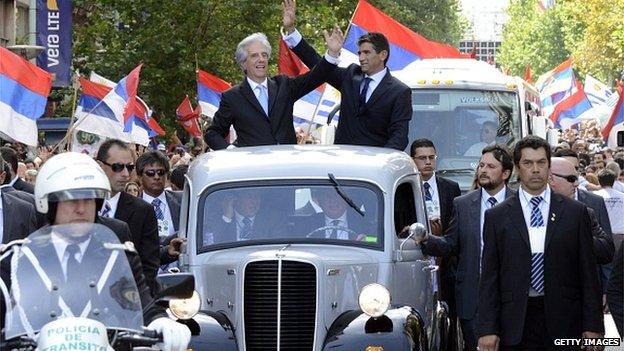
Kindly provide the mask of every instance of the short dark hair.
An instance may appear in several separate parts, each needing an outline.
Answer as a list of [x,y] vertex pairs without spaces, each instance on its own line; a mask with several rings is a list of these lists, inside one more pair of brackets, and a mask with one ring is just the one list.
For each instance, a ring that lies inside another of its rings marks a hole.
[[384,61],[384,65],[386,65],[388,60],[390,56],[390,52],[389,43],[386,37],[382,33],[376,32],[370,32],[363,35],[358,39],[357,44],[359,46],[364,43],[370,43],[373,47],[376,52],[379,53],[384,50],[387,52],[387,56]]
[[137,160],[135,165],[136,167],[137,176],[141,176],[146,166],[154,164],[159,164],[165,169],[168,175],[170,168],[169,160],[162,152],[155,150],[150,150],[142,154]]
[[600,186],[607,186],[612,187],[617,177],[617,176],[614,172],[610,170],[605,168],[598,172],[598,179]]
[[511,173],[513,173],[513,168],[514,166],[511,155],[508,149],[505,145],[499,144],[490,145],[485,147],[482,151],[482,155],[485,155],[487,153],[492,153],[493,157],[502,164],[503,171],[508,170],[510,171],[510,176],[504,181],[507,183],[511,177]]
[[526,148],[530,148],[536,150],[542,147],[545,151],[549,167],[551,163],[551,151],[550,146],[546,140],[542,138],[532,135],[530,135],[523,138],[517,142],[514,148],[513,155],[514,164],[518,167],[521,157],[521,151]]
[[413,141],[410,147],[410,157],[414,157],[416,149],[419,148],[430,147],[435,149],[434,143],[430,140],[425,138],[420,138]]
[[13,173],[17,173],[18,163],[18,154],[13,148],[5,146],[4,147],[0,147],[0,153],[2,157],[10,166]]
[[579,159],[579,157],[578,153],[570,149],[566,149],[564,148],[556,151],[551,155],[554,157],[573,157],[577,159]]
[[129,145],[121,140],[117,139],[106,139],[100,146],[97,153],[96,160],[106,162],[109,156],[109,149],[114,146],[115,146],[121,149],[126,150],[132,151]]
[[170,182],[175,185],[178,189],[183,189],[185,181],[185,176],[188,171],[189,166],[187,165],[179,165],[172,170],[171,175]]

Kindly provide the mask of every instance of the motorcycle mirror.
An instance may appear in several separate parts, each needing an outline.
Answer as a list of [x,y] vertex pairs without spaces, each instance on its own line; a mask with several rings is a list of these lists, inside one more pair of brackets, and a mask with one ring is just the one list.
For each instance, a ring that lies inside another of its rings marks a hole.
[[155,299],[166,298],[186,299],[192,297],[195,287],[195,283],[194,276],[190,273],[170,273],[168,274],[161,274],[156,277],[157,281],[160,285],[161,289],[156,293]]

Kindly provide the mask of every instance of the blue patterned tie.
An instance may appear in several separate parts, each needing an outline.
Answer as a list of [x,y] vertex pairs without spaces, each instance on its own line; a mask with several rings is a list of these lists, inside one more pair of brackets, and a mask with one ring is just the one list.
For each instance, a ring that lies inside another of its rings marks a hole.
[[432,201],[432,197],[431,190],[430,192],[431,187],[429,183],[425,182],[423,185],[425,190],[425,201]]
[[244,217],[242,221],[242,227],[240,231],[240,237],[242,240],[246,240],[250,239],[251,234],[252,230],[252,222],[249,218],[245,217]]
[[162,201],[157,198],[155,198],[152,202],[151,204],[154,206],[155,213],[158,220],[164,220],[165,218],[160,206],[162,202]]
[[[531,259],[531,272],[530,283],[532,288],[537,292],[541,294],[544,290],[544,253],[533,253]],[[530,202],[532,206],[530,224],[531,227],[539,227],[544,226],[544,220],[539,206],[543,199],[540,195],[535,197],[531,198]]]
[[491,209],[493,207],[497,204],[497,201],[495,197],[491,197],[487,200]]
[[258,90],[258,100],[266,115],[268,116],[268,98],[267,94],[266,89],[263,85],[257,85],[256,90]]
[[366,101],[366,97],[369,86],[372,79],[368,77],[366,77],[365,79],[364,77],[363,86],[360,95],[360,106],[361,106],[365,105]]
[[104,207],[103,208],[100,213],[101,216],[104,217],[110,218],[110,213],[112,208],[108,202],[109,201],[105,201]]
[[544,222],[542,214],[540,209],[539,206],[543,199],[540,195],[535,197],[531,198],[530,202],[532,206],[530,221],[530,226],[533,227],[539,227],[544,226]]

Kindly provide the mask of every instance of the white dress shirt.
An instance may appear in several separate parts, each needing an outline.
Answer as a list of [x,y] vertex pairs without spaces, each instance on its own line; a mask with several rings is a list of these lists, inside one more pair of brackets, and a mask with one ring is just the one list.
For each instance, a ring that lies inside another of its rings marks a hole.
[[[69,253],[66,253],[66,249],[70,244],[60,236],[52,231],[51,236],[51,241],[53,245],[62,268],[63,274],[66,280],[67,278],[67,266],[69,258]],[[84,254],[90,242],[90,237],[84,241],[77,244],[79,249],[79,251],[75,253],[75,258],[80,264]]]
[[429,192],[430,191],[432,197],[432,201],[426,201],[427,210],[429,218],[440,218],[440,202],[439,195],[436,178],[434,173],[429,180],[428,180],[423,183],[428,183],[430,186]]
[[[244,226],[243,220],[245,216],[242,215],[235,211],[234,210],[235,215],[236,225],[236,232],[237,238],[236,236],[236,241],[247,240],[249,240],[249,238],[241,238],[241,232]],[[253,229],[255,220],[255,216],[251,217],[246,217],[247,218],[251,221],[250,226],[252,229],[252,235],[253,233]]]
[[[549,216],[551,193],[549,186],[547,185],[545,190],[538,196],[542,196],[543,198],[539,205],[539,209],[542,214],[544,225],[540,227],[530,227],[530,221],[531,213],[533,206],[530,202],[532,197],[535,196],[528,193],[521,187],[519,189],[519,196],[525,222],[529,237],[529,240],[532,254],[537,253],[544,253],[545,239],[548,222],[555,220],[554,216]],[[531,287],[529,289],[529,297],[542,296],[544,293],[539,293]]]
[[7,185],[11,186],[12,187],[13,187],[19,177],[19,176],[16,175]]
[[[158,226],[159,236],[167,236],[175,233],[175,231],[170,209],[169,208],[165,192],[164,190],[157,198],[161,201],[160,208],[164,216],[164,220],[158,220]],[[152,205],[152,201],[156,198],[149,195],[144,191],[142,197],[148,204]]]
[[[483,252],[484,241],[483,240],[484,217],[485,211],[493,207],[488,200],[491,196],[485,189],[481,188],[481,195],[480,218],[480,236],[481,252]],[[498,204],[505,200],[506,191],[506,187],[503,188],[493,196],[497,201],[497,205]]]
[[[347,219],[346,210],[341,217],[337,218],[331,218],[327,216],[324,216],[325,220],[325,226],[336,226],[348,228],[348,223]],[[349,235],[347,231],[337,229],[337,239],[345,240],[349,240]],[[334,229],[327,229],[325,232],[325,238],[330,238],[332,233]],[[331,222],[336,221],[341,221],[335,225]]]
[[[370,98],[374,91],[388,72],[388,68],[384,68],[383,70],[372,75],[365,75],[365,79],[367,77],[371,79],[367,90],[366,99],[365,101],[368,102],[369,98]],[[360,92],[361,92],[363,88],[363,83],[360,88]]]
[[257,83],[248,77],[246,78],[253,92],[261,106],[263,105],[261,101],[259,100],[261,99],[259,95],[260,94],[259,89],[255,89],[261,84],[264,88],[267,96],[266,97],[267,101],[266,102],[266,106],[268,106],[268,79],[265,78],[263,82],[259,83]]
[[120,197],[120,193],[118,193],[111,198],[105,200],[103,204],[103,206],[99,213],[101,214],[103,211],[103,209],[107,203],[108,203],[111,209],[108,213],[107,217],[110,218],[114,218],[117,208]]

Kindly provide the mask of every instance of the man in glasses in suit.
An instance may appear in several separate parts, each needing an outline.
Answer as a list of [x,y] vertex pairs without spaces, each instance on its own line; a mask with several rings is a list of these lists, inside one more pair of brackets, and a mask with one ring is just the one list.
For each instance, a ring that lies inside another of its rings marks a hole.
[[153,293],[158,289],[155,279],[160,262],[159,256],[160,252],[159,246],[158,227],[154,207],[141,199],[128,194],[123,191],[126,185],[131,179],[131,174],[135,167],[135,159],[133,151],[127,143],[117,139],[108,139],[99,148],[96,159],[106,174],[110,182],[111,190],[110,197],[106,199],[99,213],[101,217],[115,218],[127,223],[130,229],[132,240],[140,257],[147,284]]
[[144,153],[137,159],[136,166],[136,171],[143,190],[142,196],[143,200],[153,206],[155,213],[158,226],[158,232],[161,245],[160,253],[161,255],[161,265],[171,263],[178,259],[180,247],[183,241],[175,235],[179,231],[180,215],[180,207],[182,195],[182,191],[176,191],[164,190],[169,176],[170,167],[169,161],[165,155],[159,151],[149,151]]

